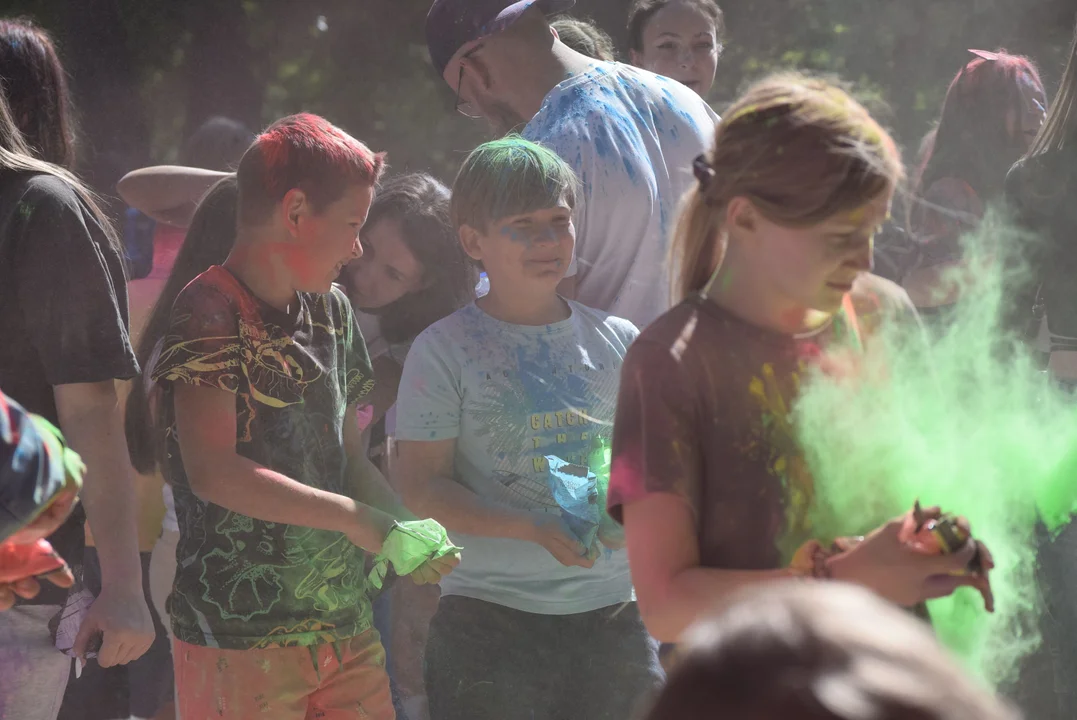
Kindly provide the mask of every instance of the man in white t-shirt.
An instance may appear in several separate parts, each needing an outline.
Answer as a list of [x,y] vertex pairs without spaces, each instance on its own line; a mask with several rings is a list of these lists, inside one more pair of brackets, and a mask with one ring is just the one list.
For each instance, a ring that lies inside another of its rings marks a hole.
[[546,17],[573,7],[575,0],[435,0],[427,19],[427,39],[433,63],[458,96],[457,109],[467,116],[486,119],[499,134],[519,130],[524,137],[552,148],[576,171],[584,190],[575,214],[578,237],[576,254],[561,294],[630,320],[642,328],[669,307],[667,249],[678,202],[692,182],[691,161],[711,145],[718,116],[695,93],[676,82],[623,64],[595,61],[561,44]]

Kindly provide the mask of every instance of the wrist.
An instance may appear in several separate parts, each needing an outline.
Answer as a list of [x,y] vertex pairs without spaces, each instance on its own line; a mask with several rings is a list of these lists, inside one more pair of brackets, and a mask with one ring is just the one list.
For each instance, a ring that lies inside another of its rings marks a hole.
[[822,562],[823,567],[822,571],[827,579],[843,582],[863,584],[859,582],[856,568],[855,555],[854,551],[845,551],[829,555]]
[[527,542],[538,542],[538,538],[537,527],[532,514],[526,511],[521,511],[513,510],[507,518],[508,522],[506,526],[506,536],[511,539],[521,540]]

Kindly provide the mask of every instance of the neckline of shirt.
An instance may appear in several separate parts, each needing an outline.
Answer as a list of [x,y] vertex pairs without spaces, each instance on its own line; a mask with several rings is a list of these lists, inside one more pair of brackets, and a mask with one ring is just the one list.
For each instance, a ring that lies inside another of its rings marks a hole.
[[478,316],[483,321],[505,331],[535,337],[547,337],[561,335],[571,331],[578,315],[578,309],[573,301],[565,300],[569,308],[569,315],[566,319],[545,325],[523,325],[506,322],[493,317],[479,307],[474,300],[466,307]]

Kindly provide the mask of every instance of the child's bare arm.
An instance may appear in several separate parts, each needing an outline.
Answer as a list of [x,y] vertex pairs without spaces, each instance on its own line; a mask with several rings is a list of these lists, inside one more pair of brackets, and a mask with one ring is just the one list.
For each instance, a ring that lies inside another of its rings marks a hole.
[[377,552],[396,519],[389,514],[347,497],[307,486],[239,455],[236,450],[236,423],[235,396],[223,390],[176,383],[174,390],[175,411],[183,463],[192,490],[202,499],[238,513],[261,520],[345,533],[353,543],[371,552]]
[[452,479],[456,439],[427,442],[400,441],[393,476],[407,506],[418,514],[434,518],[449,530],[479,536],[525,539],[532,520],[528,512],[509,508],[482,498],[471,490]]
[[356,500],[388,513],[399,520],[407,521],[418,519],[407,508],[381,472],[370,460],[366,453],[357,416],[357,405],[349,405],[346,411],[343,427],[344,436],[343,440],[348,459],[347,475],[352,497]]
[[156,221],[183,228],[188,226],[199,201],[215,182],[228,175],[225,173],[203,169],[174,166],[156,166],[136,170],[124,176],[117,185],[117,191],[127,204],[139,210]]
[[424,442],[401,440],[394,478],[408,507],[419,515],[431,517],[451,531],[478,536],[523,540],[541,545],[565,566],[591,567],[595,561],[587,556],[587,549],[568,533],[557,516],[533,513],[509,507],[481,497],[453,479],[453,461],[455,454],[455,439]]

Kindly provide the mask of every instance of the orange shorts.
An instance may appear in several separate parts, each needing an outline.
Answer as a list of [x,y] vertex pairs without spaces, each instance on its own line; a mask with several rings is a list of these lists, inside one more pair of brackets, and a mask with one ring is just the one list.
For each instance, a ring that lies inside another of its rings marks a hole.
[[173,653],[175,669],[177,711],[182,720],[354,720],[391,720],[395,719],[385,661],[385,652],[377,632],[372,629],[354,638],[324,645],[258,650],[222,650],[191,645],[175,640]]

